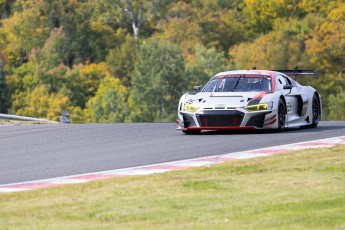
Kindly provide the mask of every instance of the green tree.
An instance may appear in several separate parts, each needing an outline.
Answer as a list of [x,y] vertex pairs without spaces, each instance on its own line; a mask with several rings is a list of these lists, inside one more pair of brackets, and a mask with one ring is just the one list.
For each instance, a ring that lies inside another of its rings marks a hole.
[[4,58],[2,58],[2,54],[0,50],[0,113],[7,113],[8,106],[7,97],[7,89],[5,73],[4,68]]
[[31,62],[28,62],[17,68],[10,74],[6,76],[7,85],[7,89],[10,95],[11,95],[10,108],[11,113],[16,113],[20,109],[26,106],[25,100],[33,89],[38,86],[39,77],[35,69],[35,64]]
[[162,0],[158,1],[154,0],[153,1],[133,0],[101,0],[102,3],[105,3],[105,6],[109,6],[112,10],[112,17],[118,19],[123,28],[127,28],[128,31],[132,31],[133,35],[136,40],[143,35],[146,37],[151,35],[153,31],[153,25],[156,21],[160,19],[164,13],[165,9],[169,3],[174,0]]
[[205,43],[207,46],[211,45],[217,47],[219,51],[221,51],[227,54],[228,49],[233,46],[242,42],[250,40],[255,35],[248,31],[245,24],[245,20],[243,14],[236,10],[227,10],[229,11],[221,12],[220,16],[214,19],[214,23],[203,23],[203,33],[206,34]]
[[91,119],[87,120],[84,112],[83,109],[78,106],[69,106],[67,110],[69,112],[70,116],[70,122],[73,123],[80,124],[88,122]]
[[1,21],[2,26],[0,32],[0,45],[3,51],[8,57],[10,65],[18,67],[24,63],[27,62],[29,54],[32,49],[40,47],[45,43],[45,41],[49,36],[49,28],[45,17],[40,14],[39,4],[38,2],[29,6],[31,7],[26,7],[21,10],[23,11],[15,11],[12,16]]
[[337,94],[333,94],[329,95],[328,100],[329,101],[328,106],[329,114],[328,118],[332,120],[345,120],[345,91],[344,91]]
[[203,36],[201,27],[196,19],[196,13],[197,9],[193,8],[191,5],[181,1],[172,4],[166,16],[167,20],[162,20],[158,23],[156,27],[157,31],[153,37],[159,40],[168,41],[177,45],[183,48],[185,57],[186,56],[195,52],[195,44],[202,43]]
[[124,122],[128,114],[128,110],[126,106],[126,101],[128,94],[126,87],[122,85],[119,79],[108,76],[102,80],[96,94],[87,102],[87,106],[85,110],[85,115],[89,122],[104,123]]
[[[40,116],[53,117],[63,108],[69,110],[73,122],[172,121],[175,116],[176,104],[179,97],[194,84],[204,84],[213,74],[226,69],[247,69],[255,65],[261,69],[290,68],[297,65],[301,68],[317,68],[320,73],[319,79],[303,78],[298,79],[302,84],[314,86],[321,94],[323,103],[323,119],[339,119],[339,114],[334,114],[332,107],[340,105],[345,87],[344,72],[345,42],[344,25],[345,5],[343,0],[271,0],[263,1],[247,0],[243,1],[211,0],[154,0],[150,1],[138,0],[14,0],[0,0],[0,49],[6,62],[2,67],[0,77],[0,109],[8,108],[9,112]],[[123,87],[129,92],[130,96],[121,96]],[[48,102],[55,105],[56,111],[48,106]],[[116,105],[119,110],[113,110],[108,105]],[[39,112],[39,106],[47,107]],[[91,112],[91,107],[96,109]]]
[[179,98],[185,90],[188,83],[188,79],[185,75],[185,67],[181,49],[175,45],[165,42],[159,42],[155,40],[147,40],[141,47],[138,57],[138,63],[134,71],[132,78],[132,86],[128,102],[131,113],[130,114],[129,121],[135,122],[172,121],[175,117],[176,109]]
[[86,103],[90,98],[94,97],[100,85],[102,80],[107,76],[107,70],[106,63],[102,62],[97,64],[93,63],[75,65],[71,70],[66,73],[66,77],[68,81],[66,87],[70,90],[69,97],[72,105],[77,106],[84,110]]
[[107,57],[107,68],[111,75],[119,78],[126,87],[130,87],[131,77],[134,70],[135,65],[137,61],[137,55],[139,47],[138,42],[133,38],[127,35],[125,42],[118,47],[114,49],[110,50],[109,54]]
[[27,97],[23,98],[24,106],[21,107],[17,112],[18,115],[31,116],[41,118],[46,118],[51,120],[58,121],[61,114],[62,110],[65,110],[68,106],[68,98],[60,93],[54,94],[50,94],[45,86],[41,85],[33,90]]
[[223,54],[223,52],[219,52],[214,48],[210,48],[208,49],[203,46],[199,44],[196,47],[195,55],[191,57],[188,61],[187,66],[186,64],[187,75],[191,84],[196,85],[202,85],[206,84],[210,77],[214,75],[219,72],[226,70],[226,59]]
[[337,0],[312,0],[314,1],[306,0],[300,0],[298,4],[298,7],[304,12],[309,13],[318,14],[324,17],[325,16],[327,15],[329,11],[336,7],[341,1]]
[[261,69],[283,69],[290,68],[289,61],[290,56],[287,48],[292,46],[288,44],[292,41],[287,39],[290,37],[284,32],[272,32],[268,34],[258,38],[252,43],[242,43],[233,47],[229,51],[229,58],[232,68],[237,69],[247,69],[255,66]]
[[296,0],[268,0],[264,1],[250,0],[245,0],[244,3],[243,12],[245,16],[248,21],[248,24],[251,30],[258,33],[266,33],[272,30],[273,26],[274,20],[278,18],[285,18],[285,19],[303,16],[303,13],[296,3]]
[[11,10],[13,6],[13,5],[15,2],[15,0],[0,0],[0,10],[1,18],[6,18],[10,16],[11,14]]
[[97,18],[98,10],[96,2],[90,1],[74,1],[64,0],[60,1],[44,0],[40,6],[40,10],[46,17],[51,30],[58,29],[63,36],[61,36],[62,39],[59,44],[59,56],[62,56],[64,64],[71,67],[73,64],[84,63],[88,61],[93,62],[97,62],[104,61],[109,49],[113,48],[122,35],[113,30],[110,26],[102,22],[102,18]]
[[172,42],[180,46],[184,49],[184,55],[187,56],[195,53],[195,44],[202,44],[206,47],[215,47],[220,51],[222,51],[227,54],[226,50],[233,45],[246,40],[249,33],[245,25],[245,20],[244,16],[240,10],[240,3],[219,1],[178,1],[171,4],[165,16],[165,20],[160,20],[156,27],[157,30],[154,35],[155,38]]

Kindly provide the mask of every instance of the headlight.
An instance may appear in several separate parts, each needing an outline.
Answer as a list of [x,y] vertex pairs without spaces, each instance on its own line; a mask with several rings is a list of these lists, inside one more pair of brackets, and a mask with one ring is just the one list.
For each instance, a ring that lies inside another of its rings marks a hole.
[[248,111],[258,111],[263,110],[272,109],[273,105],[273,102],[268,102],[270,103],[265,103],[254,105],[249,106],[245,106],[244,109],[246,109]]
[[184,111],[191,112],[196,112],[200,107],[190,104],[186,104],[188,103],[184,104]]

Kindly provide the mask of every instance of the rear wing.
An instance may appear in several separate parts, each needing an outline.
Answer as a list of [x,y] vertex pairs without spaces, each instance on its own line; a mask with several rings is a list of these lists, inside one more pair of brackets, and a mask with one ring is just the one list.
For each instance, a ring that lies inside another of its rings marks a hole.
[[316,70],[299,70],[297,66],[292,70],[274,70],[272,71],[280,72],[288,76],[296,76],[294,77],[303,76],[313,76],[317,78],[318,76],[318,71]]

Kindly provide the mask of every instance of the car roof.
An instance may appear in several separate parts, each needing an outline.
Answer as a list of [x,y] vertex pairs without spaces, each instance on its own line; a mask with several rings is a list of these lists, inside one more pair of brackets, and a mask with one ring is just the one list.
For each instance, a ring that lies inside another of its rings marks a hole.
[[[279,72],[267,70],[233,70],[231,71],[227,71],[221,72],[215,75],[216,76],[221,76],[235,74],[250,74],[265,75],[273,77]],[[280,74],[285,75],[281,73],[280,73]]]

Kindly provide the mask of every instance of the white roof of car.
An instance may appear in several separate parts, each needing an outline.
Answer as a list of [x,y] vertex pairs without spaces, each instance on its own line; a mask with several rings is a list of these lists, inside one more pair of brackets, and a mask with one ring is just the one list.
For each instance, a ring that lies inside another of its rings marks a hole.
[[227,71],[221,72],[215,75],[215,76],[219,76],[235,74],[251,74],[266,75],[270,76],[274,75],[275,72],[274,71],[266,70],[235,70],[231,71]]

